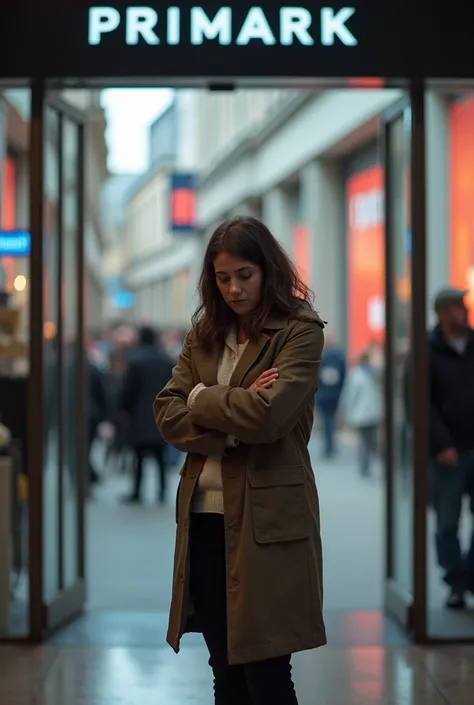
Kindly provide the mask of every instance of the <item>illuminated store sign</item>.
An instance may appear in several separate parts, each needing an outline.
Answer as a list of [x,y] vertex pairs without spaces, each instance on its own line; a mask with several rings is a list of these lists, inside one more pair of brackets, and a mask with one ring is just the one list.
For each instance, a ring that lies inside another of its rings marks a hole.
[[449,9],[441,12],[427,12],[427,0],[310,0],[255,0],[251,2],[220,0],[2,0],[2,20],[0,24],[0,78],[19,79],[49,77],[81,88],[89,81],[101,86],[113,84],[124,86],[149,80],[156,85],[173,85],[177,79],[182,86],[191,78],[193,85],[209,86],[218,79],[227,85],[235,79],[243,84],[247,78],[289,80],[295,78],[334,79],[333,85],[359,85],[362,78],[379,79],[378,88],[393,80],[399,87],[404,78],[472,78],[472,28],[474,24],[474,3],[463,0],[450,0]]
[[22,231],[10,231],[0,230],[0,256],[21,257],[27,257],[30,253],[30,233]]
[[91,46],[100,45],[106,35],[119,31],[123,31],[126,45],[134,46],[141,42],[155,46],[164,43],[171,46],[177,46],[185,42],[197,47],[212,40],[223,46],[245,46],[257,40],[266,46],[291,46],[295,44],[311,46],[318,42],[324,46],[332,46],[337,42],[347,46],[356,46],[358,42],[348,24],[355,13],[354,7],[345,7],[338,9],[323,7],[315,13],[304,7],[283,7],[279,9],[277,23],[269,19],[263,7],[252,6],[242,20],[236,21],[232,7],[224,6],[212,14],[199,5],[186,10],[176,6],[166,8],[161,11],[152,7],[128,7],[121,11],[111,6],[96,6],[89,10],[88,41]]
[[194,232],[197,226],[196,217],[196,178],[194,174],[182,173],[176,173],[171,175],[170,204],[170,223],[171,231],[175,233],[187,233]]

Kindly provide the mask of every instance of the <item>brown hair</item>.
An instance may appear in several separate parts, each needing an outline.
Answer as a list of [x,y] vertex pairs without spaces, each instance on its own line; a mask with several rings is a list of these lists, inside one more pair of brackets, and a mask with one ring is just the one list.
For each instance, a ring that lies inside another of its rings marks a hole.
[[246,332],[250,339],[258,338],[269,316],[275,316],[299,318],[304,310],[313,309],[313,294],[302,280],[293,264],[268,228],[254,217],[238,216],[221,224],[212,236],[206,250],[199,284],[200,304],[193,317],[193,324],[196,329],[199,343],[207,350],[224,341],[231,327],[237,320],[235,313],[227,306],[217,286],[213,260],[224,251],[237,258],[251,262],[259,266],[263,273],[262,297],[259,305],[252,314],[248,323]]

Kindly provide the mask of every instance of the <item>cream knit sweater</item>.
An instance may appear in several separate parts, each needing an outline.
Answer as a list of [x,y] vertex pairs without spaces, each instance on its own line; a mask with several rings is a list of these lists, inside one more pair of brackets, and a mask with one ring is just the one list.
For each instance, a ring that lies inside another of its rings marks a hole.
[[[195,513],[211,513],[224,514],[224,509],[221,467],[222,458],[218,456],[209,456],[206,460],[202,471],[192,500],[191,511]],[[248,343],[238,344],[235,334],[230,334],[227,339],[220,359],[217,378],[218,384],[228,385],[236,366]],[[199,392],[203,389],[205,385],[199,384],[191,392],[188,399],[188,405],[191,409],[194,400]],[[237,443],[236,439],[229,437],[228,442],[228,447],[234,447]]]

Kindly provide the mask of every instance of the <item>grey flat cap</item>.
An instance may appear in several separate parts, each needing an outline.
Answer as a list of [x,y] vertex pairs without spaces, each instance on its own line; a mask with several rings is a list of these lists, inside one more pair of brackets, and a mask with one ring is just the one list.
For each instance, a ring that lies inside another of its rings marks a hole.
[[468,289],[463,289],[452,287],[446,287],[439,291],[434,300],[434,308],[436,312],[442,307],[447,304],[461,301],[468,293]]

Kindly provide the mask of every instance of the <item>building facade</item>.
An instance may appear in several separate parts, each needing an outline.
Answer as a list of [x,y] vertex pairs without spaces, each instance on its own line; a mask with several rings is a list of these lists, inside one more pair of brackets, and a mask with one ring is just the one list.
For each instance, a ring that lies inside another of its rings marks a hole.
[[117,320],[130,320],[133,316],[133,298],[126,289],[123,277],[126,266],[126,255],[125,246],[127,234],[127,197],[137,180],[136,174],[111,174],[102,187],[101,209],[105,238],[105,248],[103,256],[103,266],[106,282],[106,290],[103,305],[103,314],[106,323],[111,323]]
[[[405,97],[402,90],[355,90],[243,91],[198,94],[198,151],[201,170],[198,188],[198,222],[201,233],[209,233],[222,219],[240,212],[262,218],[280,240],[315,293],[316,304],[329,329],[352,357],[374,342],[382,342],[384,333],[384,181],[382,149],[383,116]],[[468,230],[458,221],[466,216],[467,200],[465,178],[474,179],[472,155],[473,97],[430,92],[427,97],[427,212],[429,236],[428,299],[447,281],[473,290],[473,267],[474,217],[470,217]],[[402,302],[411,296],[406,286],[409,276],[400,263],[399,294]],[[409,208],[407,191],[397,195],[400,215]],[[409,243],[410,222],[404,224]]]
[[187,330],[196,304],[195,294],[202,252],[201,240],[195,228],[195,184],[197,161],[195,132],[196,118],[196,95],[194,91],[179,91],[171,105],[150,128],[150,169],[136,181],[128,197],[126,209],[126,233],[124,245],[124,279],[127,289],[134,293],[133,318],[136,323],[147,322],[163,329]]

